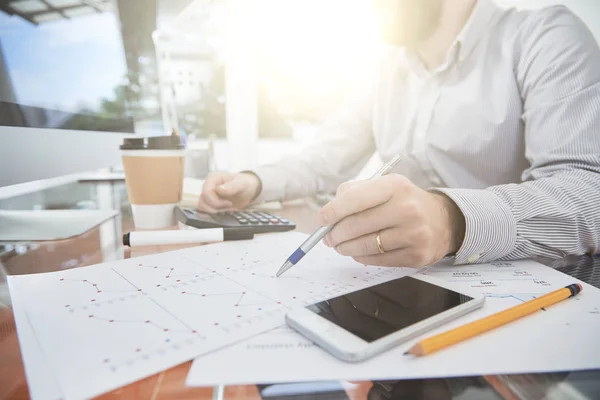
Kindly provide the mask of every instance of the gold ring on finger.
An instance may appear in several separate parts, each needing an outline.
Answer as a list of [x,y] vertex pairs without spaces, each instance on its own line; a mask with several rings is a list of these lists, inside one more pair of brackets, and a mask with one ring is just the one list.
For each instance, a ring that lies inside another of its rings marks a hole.
[[376,236],[377,247],[380,254],[381,252],[381,254],[385,253],[385,250],[383,248],[379,232]]

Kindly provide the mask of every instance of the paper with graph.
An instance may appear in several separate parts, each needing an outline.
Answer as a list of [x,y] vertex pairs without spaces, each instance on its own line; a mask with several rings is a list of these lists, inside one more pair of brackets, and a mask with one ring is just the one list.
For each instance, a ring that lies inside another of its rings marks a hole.
[[[464,266],[453,266],[448,262],[425,268],[422,273],[480,291],[486,296],[486,303],[482,308],[423,336],[428,336],[505,309],[564,286],[577,282],[582,284],[584,289],[579,295],[511,324],[423,358],[415,358],[403,355],[419,338],[373,359],[359,364],[350,364],[338,360],[303,337],[286,328],[268,332],[223,350],[195,360],[188,376],[187,384],[201,386],[215,384],[271,383],[343,379],[352,380],[402,379],[540,372],[592,369],[600,368],[600,347],[598,339],[600,330],[600,290],[531,260]],[[234,361],[237,368],[228,368]]]
[[[404,275],[407,270],[365,267],[321,245],[312,250],[298,266],[278,279],[273,276],[281,264],[306,236],[298,233],[259,235],[251,241],[221,243],[59,272],[9,277],[10,290],[16,305],[15,312],[21,314],[17,319],[21,347],[27,349],[23,354],[34,354],[25,362],[26,369],[37,363],[32,358],[43,356],[65,398],[91,397],[150,375],[198,356],[283,325],[285,312],[291,306],[311,303]],[[31,378],[29,385],[38,385]],[[28,351],[33,345],[37,351]]]

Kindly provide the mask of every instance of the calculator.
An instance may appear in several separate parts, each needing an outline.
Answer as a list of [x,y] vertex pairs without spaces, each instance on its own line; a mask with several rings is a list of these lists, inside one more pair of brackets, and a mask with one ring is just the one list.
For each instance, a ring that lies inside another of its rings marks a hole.
[[246,210],[231,212],[221,212],[214,214],[203,213],[191,208],[177,206],[175,210],[175,214],[179,222],[193,227],[200,228],[241,227],[251,227],[254,233],[281,232],[292,230],[297,226],[291,221],[287,219],[267,212],[255,210]]

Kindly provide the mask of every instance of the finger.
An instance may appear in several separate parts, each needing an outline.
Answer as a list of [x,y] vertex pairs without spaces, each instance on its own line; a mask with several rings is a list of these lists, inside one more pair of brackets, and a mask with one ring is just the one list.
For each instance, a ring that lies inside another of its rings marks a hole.
[[217,194],[215,189],[220,185],[231,179],[234,174],[220,173],[212,174],[208,176],[203,185],[201,194],[200,199],[200,203],[203,203],[211,209],[216,210],[224,208],[231,207],[232,205],[230,201],[226,199],[221,199]]
[[367,234],[344,242],[336,246],[335,249],[338,253],[345,256],[358,257],[368,256],[381,254],[377,242],[377,235],[379,234],[381,245],[384,252],[389,252],[407,247],[410,245],[403,237],[401,229],[386,229],[379,232]]
[[214,174],[210,174],[205,181],[203,185],[203,191],[207,190],[208,191],[214,191],[216,187],[232,179],[233,174],[221,173]]
[[228,198],[232,197],[242,192],[245,188],[244,182],[238,177],[237,177],[229,181],[221,184],[216,187],[216,191],[220,196]]
[[361,183],[363,181],[357,180],[350,180],[339,185],[336,192],[336,197],[351,187]]
[[208,205],[201,199],[200,199],[197,206],[197,210],[201,212],[213,214],[219,212],[219,211]]
[[371,233],[380,231],[398,224],[395,218],[391,218],[396,214],[396,210],[392,210],[389,202],[349,216],[337,223],[327,236],[327,242],[330,247],[335,247],[342,243]]
[[361,264],[375,266],[398,267],[419,268],[433,263],[432,258],[427,254],[412,247],[394,250],[381,254],[353,257],[353,259]]
[[327,204],[319,211],[318,218],[318,222],[322,225],[327,225],[336,223],[349,215],[369,209],[386,202],[392,197],[395,187],[401,188],[402,181],[407,181],[407,179],[398,175],[393,176],[387,176],[358,183],[360,184],[353,185]]
[[231,201],[223,198],[220,198],[214,190],[205,191],[203,190],[201,194],[201,200],[206,204],[214,209],[220,209],[232,207],[233,205]]

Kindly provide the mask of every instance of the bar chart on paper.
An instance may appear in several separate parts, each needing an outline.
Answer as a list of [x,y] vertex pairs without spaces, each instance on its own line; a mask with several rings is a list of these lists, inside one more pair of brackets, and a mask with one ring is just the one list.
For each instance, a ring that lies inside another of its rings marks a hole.
[[[15,310],[26,315],[18,321],[19,332],[29,328],[28,335],[19,335],[22,346],[37,346],[51,369],[65,398],[90,397],[150,375],[200,355],[283,325],[285,312],[291,306],[311,303],[408,274],[406,270],[363,266],[324,247],[315,248],[295,270],[283,279],[273,276],[280,264],[305,236],[296,232],[273,235],[261,235],[250,241],[221,243],[60,272],[10,277],[9,282],[11,293],[19,304]],[[24,356],[26,369],[35,362]]]

